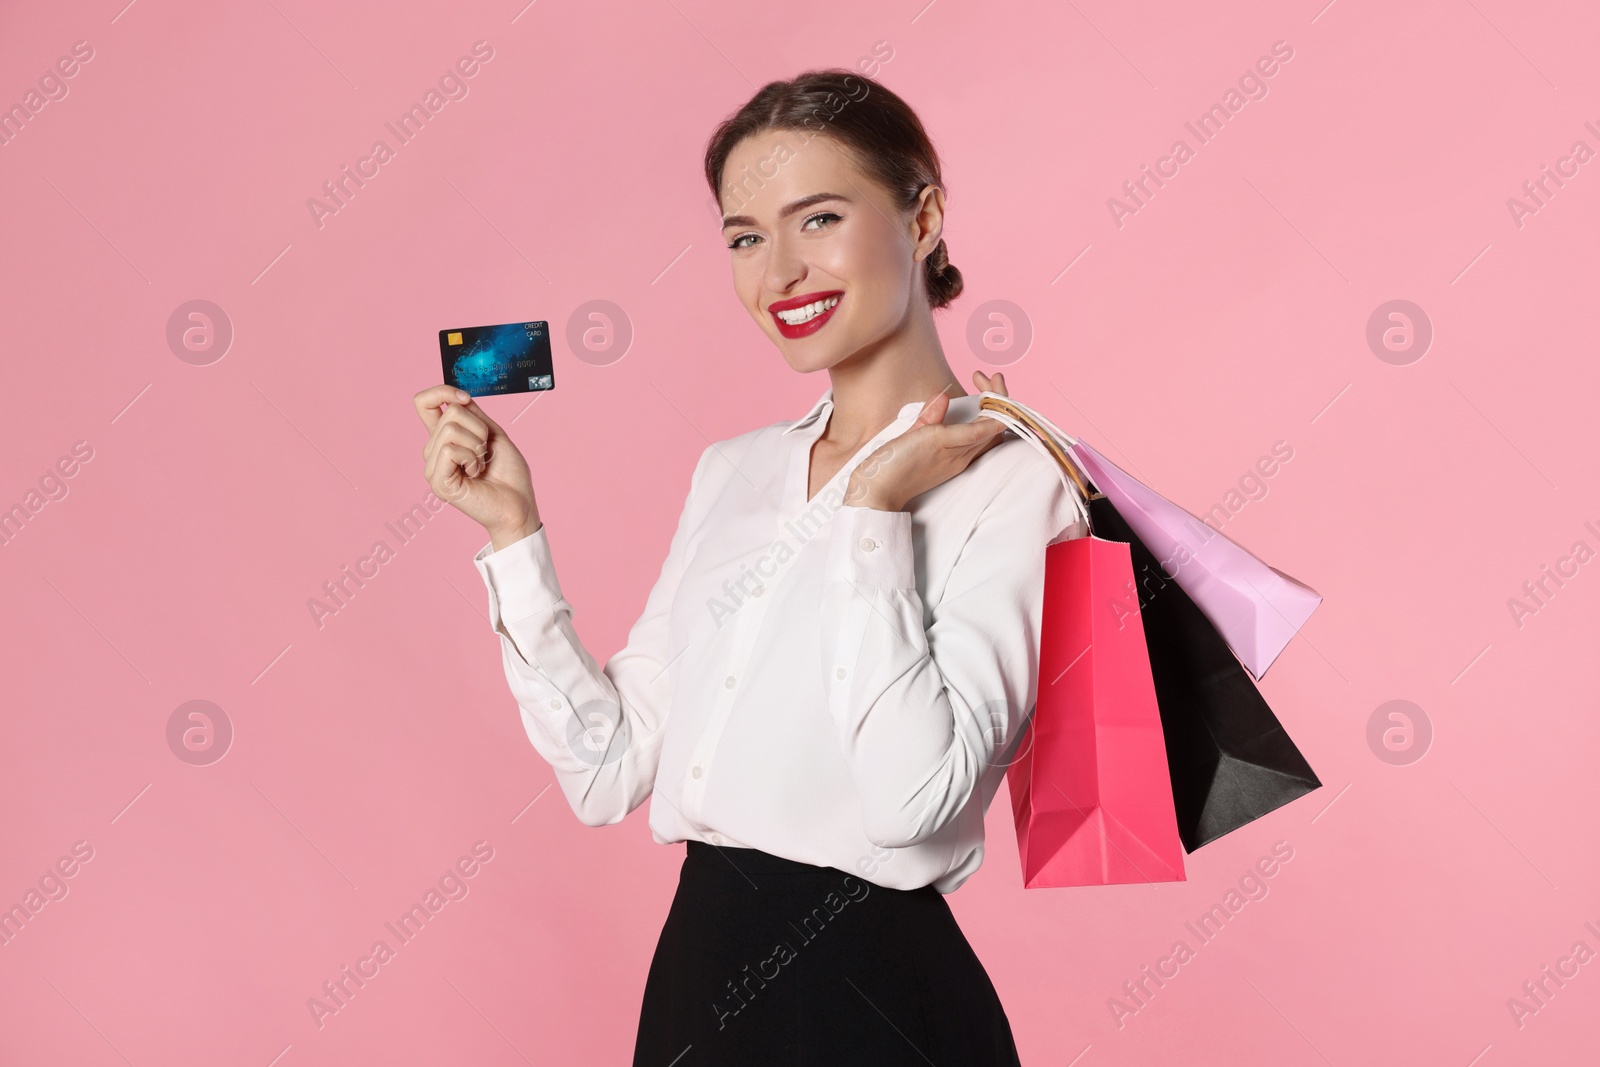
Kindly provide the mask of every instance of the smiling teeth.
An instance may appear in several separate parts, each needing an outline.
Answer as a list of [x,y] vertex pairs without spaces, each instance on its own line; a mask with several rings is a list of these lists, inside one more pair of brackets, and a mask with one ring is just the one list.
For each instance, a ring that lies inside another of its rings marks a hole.
[[833,307],[839,302],[840,297],[834,296],[794,309],[776,312],[777,316],[786,324],[793,326],[802,324]]

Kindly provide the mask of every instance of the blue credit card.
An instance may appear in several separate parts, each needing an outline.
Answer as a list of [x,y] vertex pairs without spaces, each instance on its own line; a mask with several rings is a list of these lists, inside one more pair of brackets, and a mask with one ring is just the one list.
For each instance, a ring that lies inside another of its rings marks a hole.
[[445,383],[464,390],[474,397],[553,389],[552,351],[547,321],[529,322],[439,330],[439,339]]

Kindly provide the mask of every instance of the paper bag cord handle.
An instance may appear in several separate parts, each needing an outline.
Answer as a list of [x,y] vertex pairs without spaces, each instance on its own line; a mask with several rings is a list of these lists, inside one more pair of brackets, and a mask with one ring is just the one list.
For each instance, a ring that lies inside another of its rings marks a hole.
[[993,409],[1004,413],[1028,428],[1072,481],[1085,502],[1101,495],[1088,481],[1077,465],[1054,435],[1042,428],[1037,421],[1017,405],[997,396],[984,396],[980,401],[980,409]]

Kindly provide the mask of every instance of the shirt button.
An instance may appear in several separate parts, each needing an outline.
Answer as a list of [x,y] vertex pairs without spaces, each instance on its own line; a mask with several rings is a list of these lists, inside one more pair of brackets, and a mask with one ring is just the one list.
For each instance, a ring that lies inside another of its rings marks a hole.
[[698,765],[694,765],[691,770],[691,774],[693,778],[698,779],[702,777],[702,768]]
[[550,698],[549,704],[552,709],[559,709],[562,705],[562,700],[559,698]]
[[723,843],[723,839],[721,835],[714,832],[711,836],[712,842],[717,845],[721,845]]
[[847,674],[846,669],[840,666],[836,671],[836,677],[843,680]]
[[759,584],[753,588],[752,595],[758,597],[762,595],[764,591],[764,586]]
[[725,680],[725,688],[731,689],[735,686],[736,680],[734,675],[728,675]]
[[860,546],[864,551],[873,551],[877,546],[876,541],[869,537],[861,539]]

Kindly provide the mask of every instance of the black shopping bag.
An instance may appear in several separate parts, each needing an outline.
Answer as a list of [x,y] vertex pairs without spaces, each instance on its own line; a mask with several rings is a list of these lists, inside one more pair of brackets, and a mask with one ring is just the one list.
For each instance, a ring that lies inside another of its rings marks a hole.
[[1210,621],[1163,568],[1104,496],[1097,494],[1089,500],[1090,521],[1097,537],[1129,543],[1139,606],[1162,723],[1180,839],[1189,853],[1323,785],[1260,694],[1253,680]]

